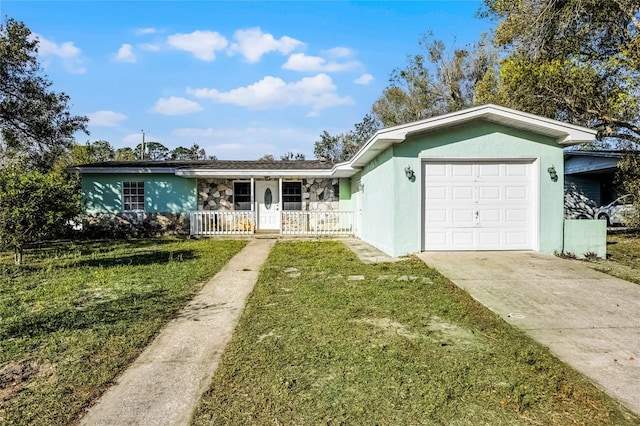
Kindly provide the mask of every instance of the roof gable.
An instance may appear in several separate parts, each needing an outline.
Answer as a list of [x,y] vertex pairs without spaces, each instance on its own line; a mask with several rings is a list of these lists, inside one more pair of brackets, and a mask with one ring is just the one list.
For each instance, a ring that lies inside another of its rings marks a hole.
[[377,132],[356,154],[348,164],[352,167],[358,169],[363,167],[379,154],[393,144],[401,143],[411,136],[457,125],[474,120],[480,119],[531,132],[554,138],[559,145],[565,146],[594,141],[597,131],[566,123],[492,104],[488,104],[414,122],[382,129]]

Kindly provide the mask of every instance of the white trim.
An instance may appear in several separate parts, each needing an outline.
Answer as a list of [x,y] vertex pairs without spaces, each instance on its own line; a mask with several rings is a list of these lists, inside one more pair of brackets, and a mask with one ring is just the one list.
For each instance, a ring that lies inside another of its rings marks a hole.
[[458,124],[477,119],[483,119],[510,127],[529,131],[554,138],[559,145],[571,145],[594,141],[598,131],[562,122],[496,105],[489,104],[459,111],[415,122],[382,129],[377,132],[354,156],[348,165],[355,169],[363,167],[379,154],[393,144],[402,143],[410,136]]

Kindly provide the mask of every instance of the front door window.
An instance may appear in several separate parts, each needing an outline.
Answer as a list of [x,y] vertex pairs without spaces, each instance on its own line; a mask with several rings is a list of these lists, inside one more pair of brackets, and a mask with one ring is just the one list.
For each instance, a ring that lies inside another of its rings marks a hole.
[[264,196],[264,200],[265,208],[268,210],[270,210],[272,205],[273,198],[271,189],[270,188],[266,188]]

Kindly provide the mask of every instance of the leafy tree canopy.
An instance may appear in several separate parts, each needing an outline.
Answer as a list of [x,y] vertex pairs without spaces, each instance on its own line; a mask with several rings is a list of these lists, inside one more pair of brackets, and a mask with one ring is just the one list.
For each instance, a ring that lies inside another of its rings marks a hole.
[[[143,159],[146,160],[157,161],[161,161],[165,160],[169,158],[170,153],[169,149],[160,142],[151,141],[144,144],[144,154]],[[142,153],[142,144],[138,144],[134,151],[137,155],[137,158],[140,158],[140,153]]]
[[344,133],[333,136],[329,134],[325,129],[320,136],[320,140],[316,141],[314,145],[314,155],[318,158],[323,158],[330,162],[335,163],[347,161],[381,128],[381,124],[377,117],[373,115],[367,114],[360,123],[354,124],[354,129]]
[[23,23],[9,18],[0,24],[0,157],[4,164],[24,160],[29,167],[42,171],[50,170],[58,157],[70,149],[74,141],[73,136],[75,132],[80,131],[87,133],[87,117],[73,116],[69,111],[69,97],[63,93],[57,93],[51,90],[52,83],[42,73],[37,59],[38,41]]
[[284,161],[304,161],[306,156],[302,153],[294,153],[290,151],[283,156],[281,156],[281,160]]
[[273,155],[271,154],[266,154],[259,158],[258,161],[275,162],[275,159]]
[[119,148],[115,150],[115,154],[114,157],[115,161],[135,161],[137,158],[136,154],[131,147],[124,147],[123,148]]
[[482,16],[498,19],[494,40],[505,52],[499,71],[486,74],[478,93],[481,102],[493,102],[556,119],[597,129],[601,138],[616,138],[625,147],[637,146],[640,140],[640,3],[630,0],[523,0],[519,1],[485,0],[485,9]]
[[208,159],[204,148],[200,148],[198,144],[194,143],[191,148],[187,148],[180,146],[172,150],[169,155],[169,159],[174,160],[201,160]]
[[390,79],[390,84],[372,106],[372,114],[385,126],[391,126],[419,120],[469,107],[475,103],[475,88],[497,61],[497,54],[484,34],[478,43],[467,49],[448,49],[442,40],[433,39],[433,33],[428,33],[420,40],[419,45],[424,53],[408,56],[407,67],[393,70]]
[[65,173],[50,172],[44,173],[29,169],[15,162],[0,169],[0,249],[14,249],[16,265],[21,263],[24,248],[29,244],[44,239],[53,238],[63,233],[69,226],[70,221],[78,216],[81,210],[81,197],[76,178]]

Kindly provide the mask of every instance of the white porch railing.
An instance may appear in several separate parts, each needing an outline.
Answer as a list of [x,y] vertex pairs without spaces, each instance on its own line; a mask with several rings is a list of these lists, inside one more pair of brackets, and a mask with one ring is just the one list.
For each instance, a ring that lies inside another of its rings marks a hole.
[[281,234],[286,235],[313,235],[317,236],[332,235],[353,235],[354,212],[350,211],[282,211]]
[[192,211],[190,214],[190,235],[241,235],[254,234],[256,227],[256,216],[255,212],[249,211]]

